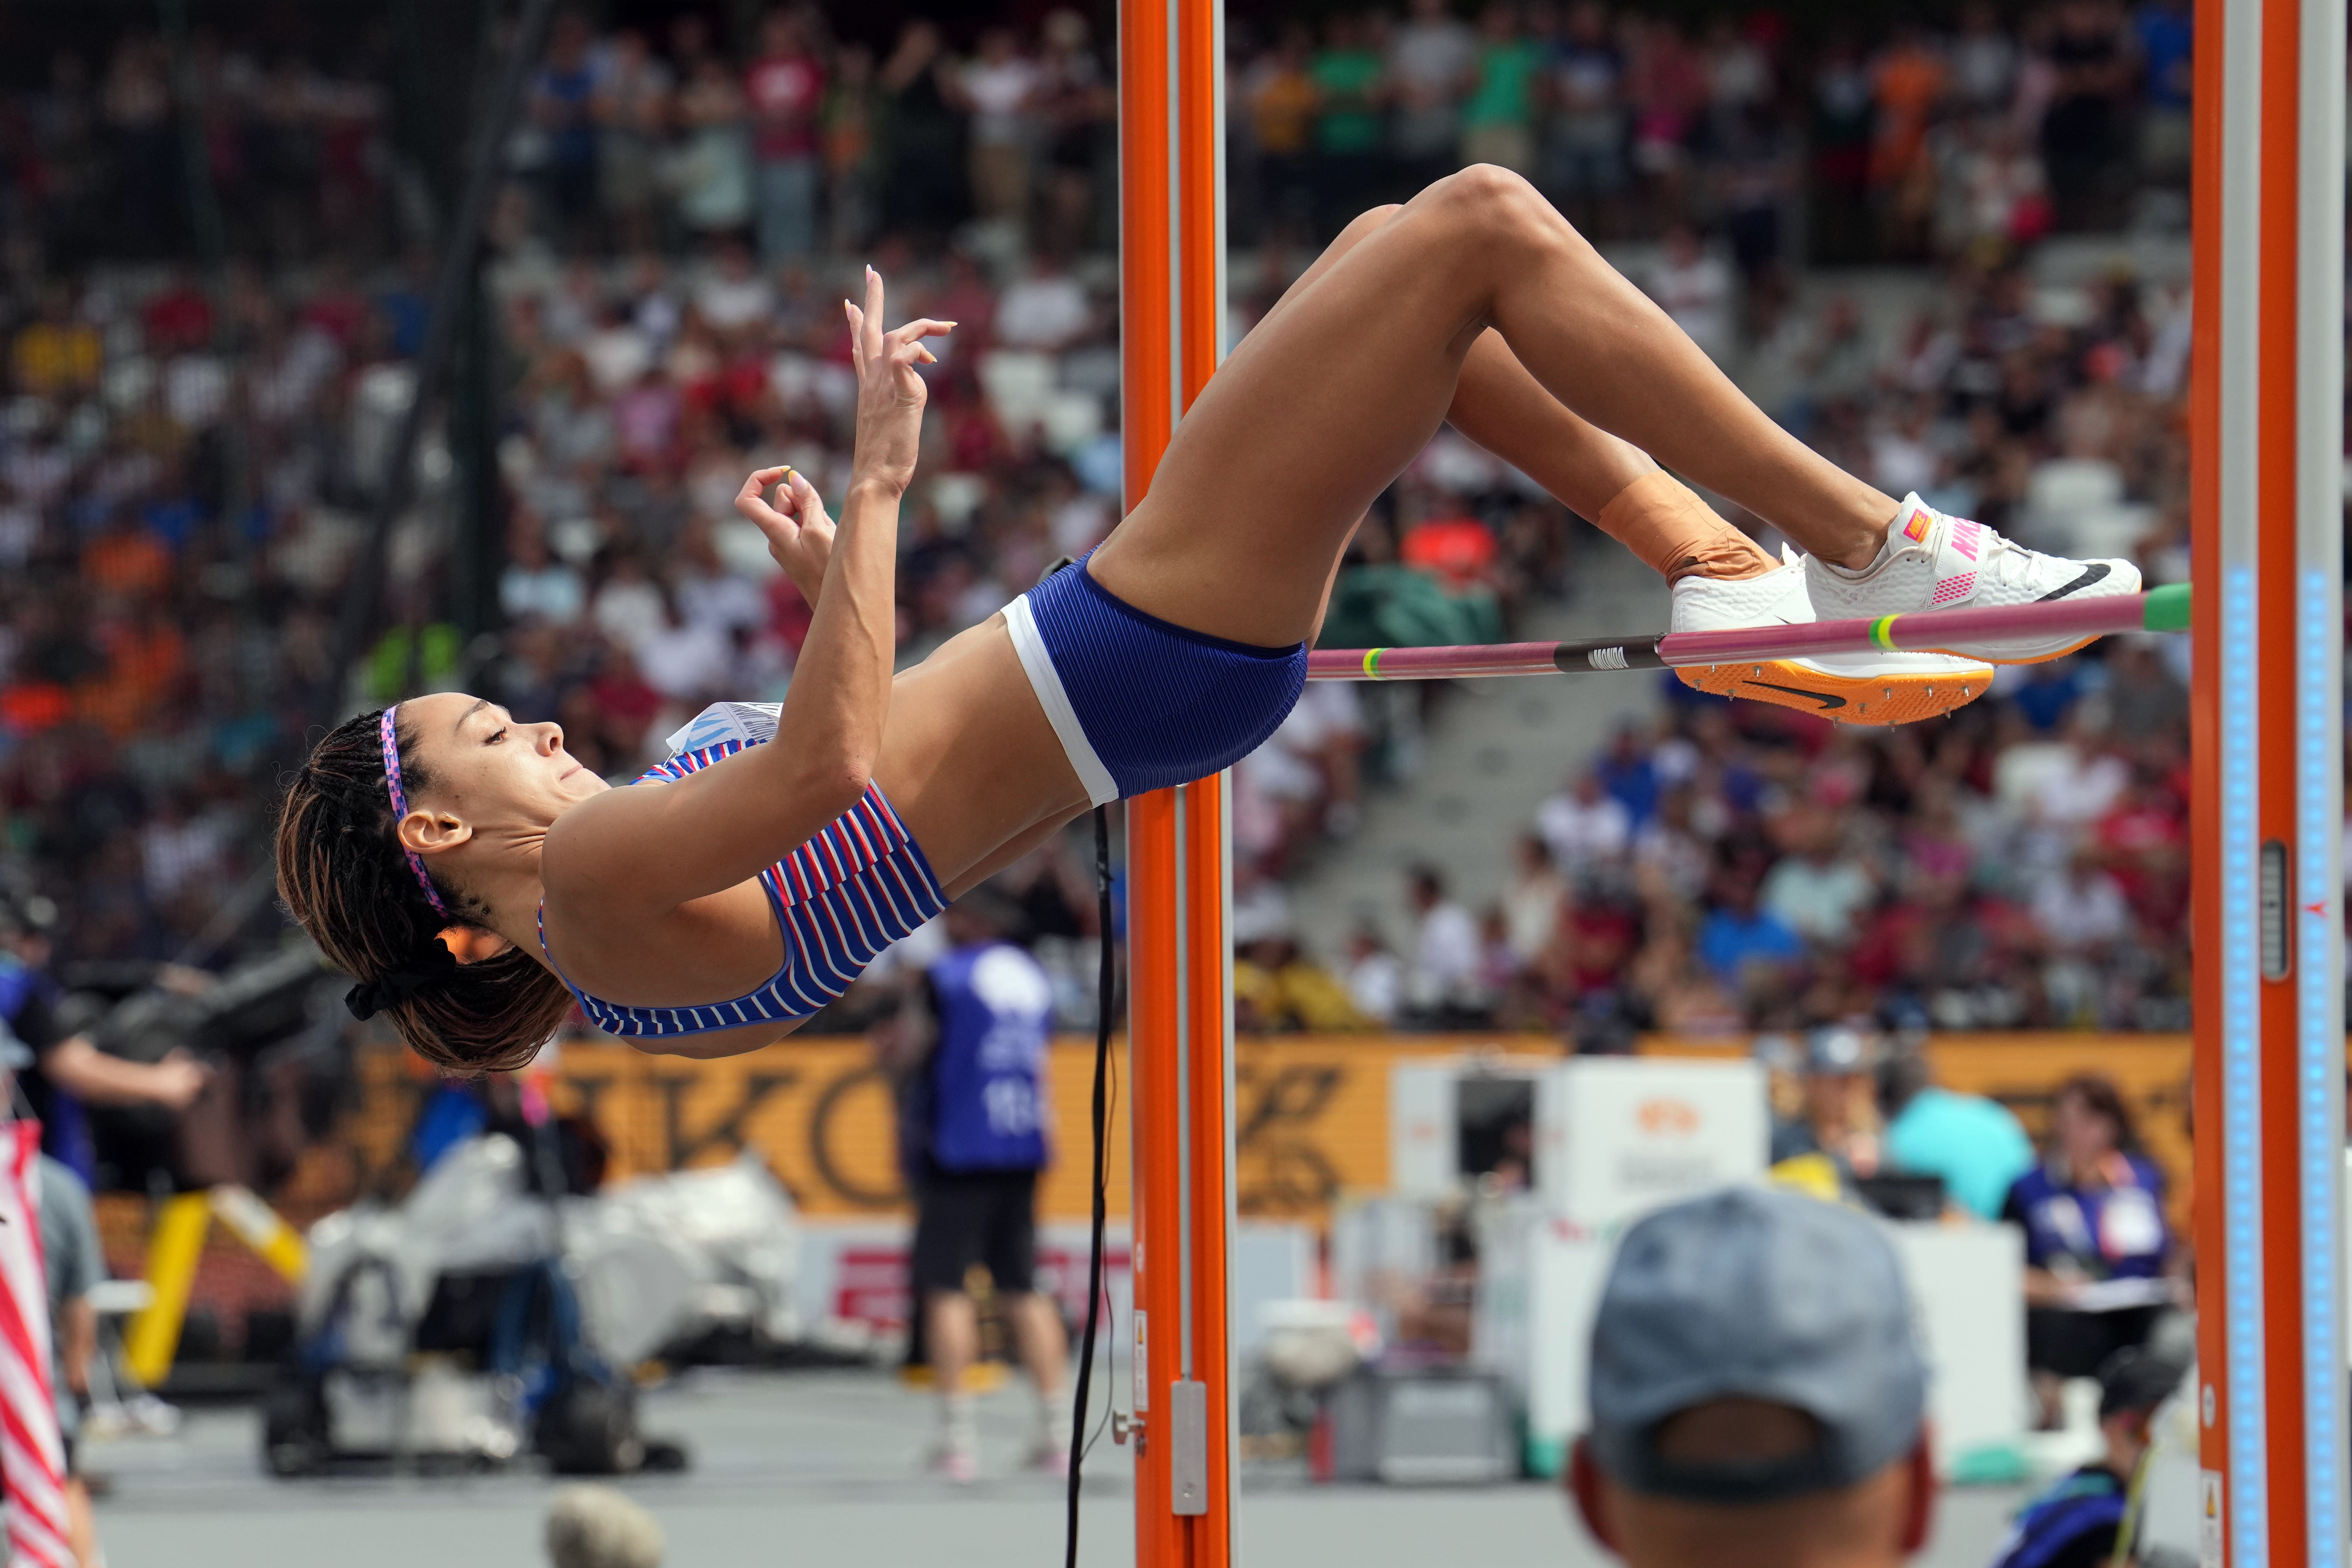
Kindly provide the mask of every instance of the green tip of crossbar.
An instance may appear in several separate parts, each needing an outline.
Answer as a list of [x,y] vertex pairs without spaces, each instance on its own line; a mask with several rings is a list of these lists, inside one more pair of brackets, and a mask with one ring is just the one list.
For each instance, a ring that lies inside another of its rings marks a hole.
[[2148,632],[2187,632],[2190,624],[2190,584],[2184,583],[2163,585],[2147,591],[2143,601],[2143,627]]

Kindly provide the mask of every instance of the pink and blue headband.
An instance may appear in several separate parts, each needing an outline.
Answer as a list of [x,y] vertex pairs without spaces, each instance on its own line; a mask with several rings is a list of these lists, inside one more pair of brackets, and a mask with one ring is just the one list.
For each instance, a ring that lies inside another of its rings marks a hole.
[[[397,702],[383,710],[380,722],[380,736],[385,772],[387,792],[394,816],[396,841],[399,823],[409,812],[402,778],[395,720]],[[435,911],[447,919],[450,913],[431,881],[420,855],[402,843],[401,848],[415,879]]]

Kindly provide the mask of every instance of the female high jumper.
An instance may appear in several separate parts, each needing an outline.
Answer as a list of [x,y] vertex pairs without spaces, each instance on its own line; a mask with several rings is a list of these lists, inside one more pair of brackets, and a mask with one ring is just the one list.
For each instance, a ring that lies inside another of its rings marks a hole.
[[[853,471],[836,525],[803,479],[780,468],[753,472],[736,500],[814,608],[772,744],[731,744],[674,756],[630,787],[613,788],[570,756],[557,724],[521,724],[490,701],[444,692],[352,719],[324,737],[289,788],[275,844],[281,895],[331,962],[356,977],[352,1010],[384,1013],[420,1055],[461,1072],[525,1064],[577,1001],[593,1023],[652,1052],[716,1058],[769,1045],[843,993],[878,952],[1092,805],[1208,775],[1254,750],[1296,702],[1338,562],[1365,510],[1447,419],[1673,577],[1677,631],[2137,592],[2130,563],[2052,559],[1910,499],[1899,503],[1820,458],[1762,415],[1672,322],[1516,174],[1475,166],[1352,225],[1247,336],[1185,416],[1144,498],[1091,556],[894,676],[898,509],[916,466],[929,339],[954,324],[921,319],[886,332],[882,280],[868,269],[862,306],[845,303],[858,383]],[[1983,690],[1990,665],[2056,658],[2082,638],[1738,665],[1712,688],[1871,723],[1944,712]],[[1774,563],[1644,455],[1748,508],[1811,552],[1800,563]],[[504,948],[462,967],[436,937],[454,925],[496,933]]]

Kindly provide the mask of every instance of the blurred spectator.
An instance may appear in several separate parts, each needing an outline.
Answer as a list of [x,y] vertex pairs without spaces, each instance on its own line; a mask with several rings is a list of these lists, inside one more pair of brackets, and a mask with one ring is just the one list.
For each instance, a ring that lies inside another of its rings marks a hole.
[[1462,162],[1496,164],[1529,177],[1537,174],[1536,92],[1543,55],[1536,43],[1523,36],[1515,5],[1497,0],[1482,12],[1478,47],[1469,91],[1462,106]]
[[1488,1001],[1482,984],[1482,945],[1475,922],[1463,907],[1447,897],[1445,879],[1433,867],[1421,866],[1409,872],[1410,902],[1417,925],[1413,963],[1407,979],[1407,998],[1413,1008],[1439,1025],[1473,1023],[1484,1011]]
[[2143,1344],[2175,1296],[2168,1270],[2173,1262],[2161,1172],[2139,1149],[2130,1112],[2111,1080],[2083,1074],[2063,1083],[2053,1099],[2046,1163],[2020,1177],[2011,1188],[2001,1215],[2025,1231],[2028,1363],[2047,1426],[2058,1423],[2060,1384],[2066,1378],[2093,1376],[2116,1351]]
[[1775,1166],[1810,1155],[1827,1159],[1835,1168],[1840,1184],[1878,1172],[1881,1153],[1870,1094],[1871,1043],[1852,1027],[1833,1026],[1812,1031],[1806,1040],[1801,1072],[1802,1100],[1801,1114],[1795,1119],[1775,1122],[1769,1156]]
[[2097,864],[2095,856],[2084,849],[2071,856],[2063,868],[2048,875],[2034,894],[2032,913],[2045,940],[2059,952],[2072,952],[2105,946],[2121,938],[2126,931],[2128,910],[2120,888]]
[[887,95],[879,85],[872,51],[861,44],[846,44],[835,57],[821,116],[826,196],[830,213],[829,248],[835,254],[853,254],[865,247],[878,224],[877,192],[881,143],[887,119]]
[[1312,151],[1320,91],[1308,68],[1312,51],[1311,37],[1303,24],[1293,21],[1284,24],[1276,48],[1257,61],[1239,86],[1250,116],[1250,125],[1258,161],[1258,195],[1266,219],[1285,230],[1310,232],[1315,214]]
[[1759,906],[1758,879],[1752,869],[1727,859],[1719,865],[1711,881],[1712,907],[1698,926],[1696,954],[1720,984],[1736,991],[1754,983],[1759,973],[1792,969],[1806,954],[1802,937],[1778,915]]
[[1412,0],[1407,18],[1391,31],[1387,52],[1387,78],[1394,100],[1391,145],[1402,188],[1414,191],[1472,158],[1462,143],[1462,100],[1480,69],[1480,44],[1473,30],[1454,16],[1446,0]]
[[2032,1145],[2013,1113],[1996,1101],[1982,1096],[1958,1093],[1937,1086],[1922,1054],[1907,1050],[1895,1052],[1879,1068],[1879,1106],[1885,1121],[1884,1151],[1888,1166],[1897,1171],[1940,1177],[1948,1200],[1982,1220],[1999,1219],[2012,1184],[2034,1165]]
[[2141,120],[2139,156],[2142,173],[2150,179],[2175,184],[2184,183],[2191,158],[2189,114],[2193,31],[2191,5],[2185,0],[2143,0],[2132,15],[2145,96]]
[[1545,183],[1568,218],[1592,237],[1607,237],[1621,222],[1618,197],[1625,184],[1622,89],[1624,61],[1609,35],[1607,12],[1598,0],[1580,0],[1569,10],[1564,37],[1554,47],[1544,79],[1550,113]]
[[1234,981],[1237,1027],[1246,1031],[1344,1032],[1373,1026],[1374,1021],[1359,1009],[1345,984],[1304,953],[1297,942],[1286,936],[1272,936],[1246,945],[1234,962]]
[[667,173],[675,191],[678,218],[688,230],[701,238],[735,235],[751,222],[754,204],[752,147],[742,91],[723,59],[709,55],[697,61],[677,101],[677,116],[683,136]]
[[1955,106],[1965,111],[1998,110],[2005,105],[2014,87],[2019,67],[2019,51],[2014,38],[2001,27],[2001,17],[1990,0],[1967,0],[1958,13],[1958,31],[1948,47],[1948,79]]
[[1895,1568],[1926,1542],[1936,1485],[1925,1415],[1927,1376],[1900,1262],[1879,1226],[1851,1210],[1784,1191],[1738,1186],[1654,1213],[1626,1231],[1605,1279],[1591,1342],[1589,1431],[1574,1446],[1566,1479],[1587,1529],[1633,1568],[1837,1561],[1855,1568]]
[[1613,865],[1626,852],[1632,837],[1633,817],[1623,802],[1606,793],[1598,769],[1589,769],[1577,775],[1569,788],[1546,799],[1537,810],[1537,829],[1557,865],[1571,877]]
[[[1316,184],[1320,196],[1318,213],[1318,237],[1327,239],[1370,205],[1379,175],[1387,67],[1371,43],[1368,22],[1352,13],[1339,11],[1326,20],[1324,46],[1315,55],[1309,69],[1320,100],[1316,133]],[[1435,10],[1443,11],[1443,0],[1436,0]]]
[[2054,91],[2042,123],[2042,148],[2062,227],[2079,228],[2113,219],[2124,95],[2134,78],[2118,7],[2106,0],[2064,0],[2055,8],[2047,57],[2054,71]]
[[1039,84],[1033,97],[1033,110],[1043,145],[1042,227],[1035,237],[1040,247],[1056,254],[1073,254],[1083,247],[1102,243],[1101,224],[1108,216],[1096,186],[1104,182],[1106,163],[1115,156],[1116,95],[1102,60],[1094,49],[1087,19],[1076,10],[1051,11],[1044,20]]
[[643,32],[626,27],[614,37],[595,79],[590,110],[596,127],[595,160],[599,200],[614,241],[628,249],[642,250],[655,242],[664,142],[668,131],[674,82],[668,65],[651,53]]
[[982,218],[1024,219],[1027,213],[1035,130],[1030,117],[1031,103],[1042,82],[1036,63],[1020,55],[1011,29],[992,26],[982,33],[977,53],[959,78],[961,92],[971,107],[970,136],[971,181],[975,212]]
[[819,122],[826,89],[824,68],[812,47],[810,16],[797,10],[772,12],[760,26],[760,54],[745,73],[744,88],[758,171],[758,241],[761,262],[768,266],[809,256],[818,246],[817,205],[823,176]]
[[1803,938],[1832,947],[1845,947],[1853,939],[1857,916],[1872,902],[1876,889],[1865,867],[1845,852],[1838,819],[1825,812],[1790,813],[1797,820],[1786,832],[1793,851],[1777,862],[1765,878],[1759,893],[1762,909]]
[[2098,1458],[2076,1469],[2023,1509],[1993,1568],[2063,1568],[2122,1561],[2159,1561],[2152,1554],[2117,1553],[2126,1539],[2146,1540],[2145,1534],[2133,1532],[2143,1505],[2143,1466],[2152,1444],[2151,1425],[2156,1414],[2181,1383],[2186,1369],[2149,1350],[2128,1349],[2117,1352],[2100,1367],[2098,1420],[2105,1450]]
[[598,133],[593,102],[597,75],[590,56],[590,34],[584,18],[575,12],[559,14],[551,28],[546,59],[532,86],[531,118],[537,135],[529,144],[539,166],[551,220],[568,245],[578,243],[593,211],[598,193]]
[[1932,189],[1926,158],[1930,119],[1946,89],[1946,64],[1916,24],[1897,23],[1894,37],[1873,68],[1874,114],[1870,178],[1880,201],[1888,249],[1903,257],[1923,252]]
[[1349,1001],[1358,1012],[1375,1024],[1386,1025],[1394,1021],[1402,1005],[1405,980],[1403,969],[1376,930],[1363,925],[1350,937],[1345,983]]
[[1559,926],[1563,907],[1569,897],[1569,887],[1557,869],[1548,845],[1539,835],[1523,835],[1517,842],[1516,874],[1503,903],[1508,948],[1521,969],[1533,964],[1550,944]]
[[1032,260],[1027,276],[1006,289],[997,305],[994,321],[995,340],[1007,346],[1050,351],[1065,349],[1088,331],[1094,322],[1094,310],[1084,288],[1071,276],[1042,254]]
[[961,90],[938,24],[919,16],[908,22],[883,67],[880,82],[890,98],[889,144],[882,216],[885,229],[935,244],[969,212],[970,201]]

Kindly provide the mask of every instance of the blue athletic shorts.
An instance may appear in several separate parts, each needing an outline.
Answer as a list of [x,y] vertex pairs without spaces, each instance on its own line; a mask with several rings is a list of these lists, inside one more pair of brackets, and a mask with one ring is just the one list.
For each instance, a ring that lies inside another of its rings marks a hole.
[[1171,625],[1126,604],[1095,583],[1084,561],[1055,573],[1005,609],[1015,650],[1068,756],[1096,805],[1195,780],[1218,772],[1255,749],[1280,725],[1302,693],[1307,660],[1304,643],[1275,649],[1233,642]]

